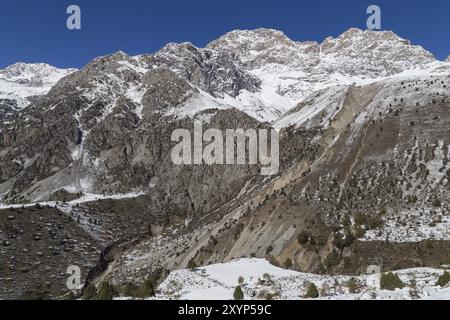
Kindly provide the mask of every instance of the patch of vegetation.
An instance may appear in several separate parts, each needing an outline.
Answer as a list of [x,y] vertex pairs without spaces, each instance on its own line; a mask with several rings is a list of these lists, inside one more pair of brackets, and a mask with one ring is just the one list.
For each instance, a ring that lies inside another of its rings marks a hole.
[[340,257],[338,253],[334,248],[333,250],[327,257],[325,261],[325,266],[327,271],[333,270],[332,269],[333,267],[338,265],[340,262]]
[[93,300],[96,294],[96,289],[95,285],[91,283],[84,289],[82,295],[83,299],[88,300]]
[[234,300],[242,300],[244,299],[244,295],[242,290],[241,287],[242,286],[237,286],[234,291],[233,296]]
[[352,233],[348,232],[347,231],[345,235],[343,235],[340,233],[336,234],[336,236],[334,242],[335,246],[340,249],[343,249],[352,245],[355,239]]
[[150,297],[155,295],[155,289],[154,291],[155,284],[154,280],[150,277],[145,280],[143,284],[137,288],[134,292],[133,297],[142,299]]
[[68,293],[62,297],[62,300],[75,300],[76,298],[75,294],[72,292],[70,292]]
[[273,294],[269,292],[264,296],[264,299],[269,301],[274,299],[274,294]]
[[300,245],[304,245],[308,243],[310,236],[308,232],[307,231],[303,231],[298,235],[297,240]]
[[437,208],[441,207],[441,201],[436,197],[435,197],[432,202],[433,207]]
[[357,279],[353,277],[351,278],[350,278],[346,284],[349,290],[349,292],[353,294],[358,293],[361,291],[361,285]]
[[438,281],[437,281],[436,285],[443,287],[450,283],[450,273],[446,271],[445,271],[443,275],[439,277]]
[[197,267],[196,263],[194,259],[190,259],[192,260],[189,260],[187,267],[192,271],[196,269]]
[[114,296],[117,296],[117,292],[113,285],[109,284],[109,283],[105,281],[100,284],[97,292],[95,296],[95,300],[112,300]]
[[317,267],[316,271],[317,273],[322,275],[325,274],[326,274],[326,270],[322,262],[320,261]]
[[401,289],[405,287],[404,283],[401,280],[398,275],[391,272],[386,274],[382,274],[380,280],[380,288],[383,290],[394,290],[398,288]]
[[287,258],[283,264],[283,266],[287,269],[288,269],[292,268],[293,264],[292,260],[289,257],[288,260]]
[[135,291],[136,291],[138,287],[133,283],[126,283],[122,288],[121,292],[122,296],[127,297],[134,297]]

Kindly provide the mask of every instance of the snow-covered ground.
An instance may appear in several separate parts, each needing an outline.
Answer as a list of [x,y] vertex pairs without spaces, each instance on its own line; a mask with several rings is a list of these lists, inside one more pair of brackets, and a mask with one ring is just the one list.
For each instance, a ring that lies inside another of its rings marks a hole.
[[392,291],[378,289],[380,274],[370,275],[364,275],[353,277],[357,284],[357,293],[351,293],[347,283],[352,277],[343,275],[329,276],[303,273],[279,268],[272,265],[267,260],[243,258],[226,263],[211,265],[193,270],[182,270],[171,272],[167,279],[158,287],[156,299],[209,300],[228,300],[233,299],[233,293],[240,276],[244,279],[242,286],[245,298],[250,300],[257,299],[267,299],[269,296],[274,299],[289,300],[303,299],[310,283],[314,283],[317,287],[320,294],[318,299],[333,300],[395,300],[418,299],[450,299],[450,287],[442,288],[435,285],[439,277],[443,274],[444,270],[428,268],[419,268],[403,270],[395,272],[405,284],[405,288]]

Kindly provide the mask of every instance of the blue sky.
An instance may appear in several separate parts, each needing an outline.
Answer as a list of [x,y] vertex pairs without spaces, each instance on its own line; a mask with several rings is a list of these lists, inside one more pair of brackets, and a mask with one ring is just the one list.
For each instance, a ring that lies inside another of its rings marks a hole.
[[[291,38],[298,41],[315,40],[320,42],[329,35],[336,36],[351,27],[366,28],[366,8],[371,4],[378,4],[382,10],[382,28],[393,31],[430,51],[439,59],[445,59],[450,53],[450,1],[446,0],[409,1],[405,0],[314,0],[310,1],[296,0],[226,0],[169,0],[163,1],[123,0],[2,0],[0,6],[0,69],[17,61],[32,62],[46,62],[59,67],[81,67],[96,57],[120,50],[133,54],[154,52],[167,43],[189,41],[198,46],[202,46],[228,31],[235,29],[251,29],[261,27],[268,27],[282,30]],[[82,12],[82,31],[69,31],[66,27],[66,8],[72,4],[80,5]]]

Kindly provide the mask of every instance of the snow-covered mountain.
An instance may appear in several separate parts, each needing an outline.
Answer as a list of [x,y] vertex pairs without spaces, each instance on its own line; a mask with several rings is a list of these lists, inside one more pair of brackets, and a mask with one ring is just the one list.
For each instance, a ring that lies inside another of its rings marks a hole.
[[[207,48],[217,51],[226,52],[235,58],[236,63],[262,81],[261,88],[258,95],[249,98],[248,92],[242,92],[240,97],[247,104],[264,105],[264,109],[276,109],[279,116],[314,92],[324,88],[337,85],[366,84],[406,72],[425,73],[444,72],[449,72],[450,65],[437,61],[432,55],[420,46],[416,46],[389,31],[376,32],[369,30],[364,31],[353,28],[336,38],[329,37],[320,44],[316,42],[296,42],[290,39],[280,31],[269,29],[245,30],[233,31],[210,43]],[[275,120],[269,115],[262,115],[267,120]]]
[[39,96],[44,95],[62,78],[76,71],[76,69],[59,69],[50,65],[43,63],[30,64],[26,63],[17,63],[0,70],[0,100],[8,100],[15,101],[17,105],[17,109],[22,109],[27,106],[30,102],[27,98],[34,96]]
[[[414,74],[449,73],[450,63],[437,61],[432,54],[389,31],[378,32],[353,28],[334,38],[330,37],[319,43],[310,41],[298,42],[289,39],[283,32],[271,29],[237,30],[230,32],[208,44],[205,48],[198,48],[190,43],[169,44],[156,53],[132,57],[120,52],[104,58],[102,63],[116,63],[100,71],[112,81],[122,78],[117,74],[134,73],[141,77],[153,68],[167,68],[190,83],[196,93],[186,100],[186,108],[180,107],[168,111],[182,117],[209,108],[224,109],[234,107],[260,120],[273,122],[293,107],[318,90],[338,85],[367,84],[390,77]],[[46,64],[31,64],[17,63],[0,71],[0,99],[15,101],[18,110],[29,104],[29,97],[46,94],[60,79],[76,71],[75,69],[58,69]],[[128,90],[127,95],[135,100],[142,96],[145,89],[140,84],[135,87],[126,76],[117,85],[120,90]]]
[[[95,245],[123,243],[108,259],[122,257],[107,269],[103,260],[91,273],[87,282],[95,282],[98,275],[116,285],[141,282],[157,268],[168,270],[228,261],[241,256],[267,257],[276,265],[289,265],[296,271],[359,274],[381,259],[386,270],[422,266],[437,267],[445,263],[450,253],[449,241],[450,139],[448,134],[450,85],[450,63],[437,61],[431,53],[388,31],[378,32],[351,29],[336,38],[327,38],[322,43],[293,41],[280,31],[268,29],[232,31],[202,48],[186,43],[166,45],[156,53],[133,56],[120,52],[97,58],[79,70],[57,70],[46,65],[16,65],[2,71],[0,79],[6,97],[3,108],[21,109],[12,120],[3,122],[0,128],[0,202],[16,205],[0,207],[8,213],[0,217],[18,226],[4,231],[0,236],[9,255],[17,254],[12,250],[31,242],[39,251],[42,235],[26,232],[22,239],[16,231],[33,215],[43,229],[46,221],[39,218],[42,212],[62,212],[52,222],[58,226],[68,214],[75,231],[69,237],[89,237]],[[202,120],[205,128],[275,128],[280,130],[280,170],[277,176],[261,178],[258,166],[176,166],[170,159],[173,129],[192,129],[196,119]],[[63,262],[84,253],[68,247],[59,257]],[[20,288],[11,281],[8,294],[14,295]],[[38,207],[21,204],[37,201],[46,204]],[[52,238],[44,240],[48,248],[54,246]],[[79,261],[87,269],[91,262]],[[33,100],[35,94],[45,95]]]

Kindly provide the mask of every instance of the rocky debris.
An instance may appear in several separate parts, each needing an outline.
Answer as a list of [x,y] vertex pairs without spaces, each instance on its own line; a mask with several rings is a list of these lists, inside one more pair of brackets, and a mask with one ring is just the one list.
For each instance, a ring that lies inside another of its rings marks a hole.
[[[0,299],[25,298],[55,298],[67,292],[66,282],[68,275],[64,274],[70,265],[78,265],[82,271],[82,279],[86,278],[88,270],[95,265],[100,249],[100,244],[83,230],[77,223],[54,208],[47,208],[31,207],[22,209],[9,209],[0,211],[0,241],[2,245],[0,251],[0,268],[2,276],[0,280]],[[39,288],[43,285],[47,287],[46,283],[50,284],[44,294]],[[14,216],[13,220],[8,218]]]

